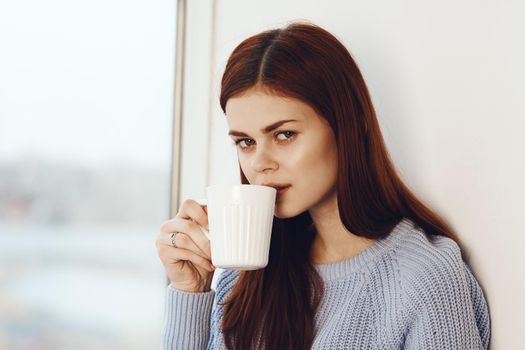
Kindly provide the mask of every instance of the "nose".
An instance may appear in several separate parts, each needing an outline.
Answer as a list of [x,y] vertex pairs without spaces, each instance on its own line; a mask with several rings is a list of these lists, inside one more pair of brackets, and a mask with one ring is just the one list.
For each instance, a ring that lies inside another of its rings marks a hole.
[[254,171],[259,172],[265,172],[270,170],[274,171],[278,169],[278,163],[272,156],[272,154],[269,149],[259,146],[256,150],[251,161],[251,166]]

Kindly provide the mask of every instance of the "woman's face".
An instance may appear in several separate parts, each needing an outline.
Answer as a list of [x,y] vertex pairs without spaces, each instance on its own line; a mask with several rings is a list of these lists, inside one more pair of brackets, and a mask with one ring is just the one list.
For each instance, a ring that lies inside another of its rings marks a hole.
[[270,95],[261,90],[251,89],[243,94],[230,98],[226,105],[226,113],[231,137],[236,143],[238,157],[241,168],[250,183],[260,185],[271,183],[279,185],[291,185],[284,192],[279,190],[274,215],[280,218],[287,218],[295,216],[307,210],[321,209],[336,199],[337,152],[334,134],[328,123],[311,108],[300,100]]

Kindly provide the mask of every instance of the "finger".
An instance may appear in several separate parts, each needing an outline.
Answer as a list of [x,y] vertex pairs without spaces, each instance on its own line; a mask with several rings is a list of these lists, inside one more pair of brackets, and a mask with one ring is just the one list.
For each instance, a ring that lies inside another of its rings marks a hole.
[[194,264],[210,272],[215,270],[215,269],[209,260],[189,250],[181,248],[173,248],[170,253],[166,255],[169,263],[173,263],[173,264],[177,263],[181,261],[189,261]]
[[182,232],[178,232],[173,236],[173,240],[171,237],[173,233],[168,233],[162,234],[164,238],[161,238],[162,243],[171,247],[175,248],[173,245],[173,241],[174,241],[176,248],[180,248],[186,249],[194,252],[206,259],[211,260],[211,257],[204,252],[189,236]]
[[173,232],[180,232],[184,233],[191,238],[191,239],[200,249],[203,252],[209,257],[211,256],[210,242],[209,240],[199,227],[198,224],[187,219],[178,218],[174,218],[163,223],[161,227],[161,232],[170,234]]
[[176,218],[191,219],[196,222],[201,226],[207,229],[209,227],[207,211],[207,205],[205,210],[199,203],[194,200],[188,199],[183,202],[179,211],[176,216]]

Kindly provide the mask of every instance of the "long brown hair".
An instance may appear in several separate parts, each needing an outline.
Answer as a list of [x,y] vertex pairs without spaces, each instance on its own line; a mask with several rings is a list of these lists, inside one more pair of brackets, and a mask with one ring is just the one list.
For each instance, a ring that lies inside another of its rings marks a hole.
[[[427,234],[447,236],[460,244],[456,235],[442,218],[421,202],[404,184],[397,173],[386,148],[369,92],[358,66],[342,43],[327,31],[313,24],[297,22],[280,29],[269,30],[245,39],[234,50],[229,58],[222,78],[220,104],[225,114],[228,99],[254,87],[260,87],[272,94],[296,98],[306,103],[328,122],[335,134],[338,156],[337,196],[340,216],[345,228],[356,235],[372,239],[379,239],[387,236],[402,218],[409,218]],[[258,346],[265,349],[310,349],[314,338],[314,316],[323,296],[323,284],[310,259],[310,252],[316,233],[312,220],[307,211],[293,218],[281,219],[274,217],[269,262],[265,269],[241,272],[234,288],[225,302],[222,330],[228,349],[252,349]],[[241,183],[249,183],[241,169]]]

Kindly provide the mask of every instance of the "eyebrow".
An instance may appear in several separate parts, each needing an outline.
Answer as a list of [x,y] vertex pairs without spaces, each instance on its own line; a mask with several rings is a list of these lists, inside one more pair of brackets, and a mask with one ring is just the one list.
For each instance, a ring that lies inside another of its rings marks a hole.
[[[290,119],[292,120],[282,120],[265,127],[260,131],[264,134],[265,134],[269,133],[284,124],[290,122],[298,122],[298,120]],[[239,131],[238,131],[233,130],[229,131],[228,135],[233,136],[244,136],[242,137],[249,136],[249,135]]]

